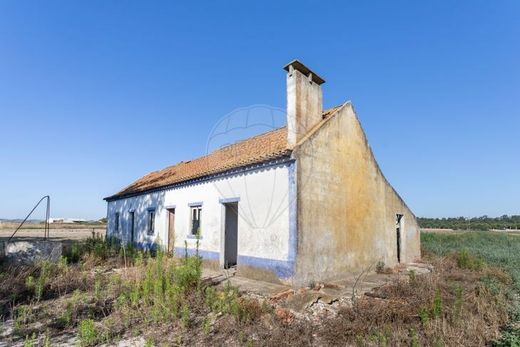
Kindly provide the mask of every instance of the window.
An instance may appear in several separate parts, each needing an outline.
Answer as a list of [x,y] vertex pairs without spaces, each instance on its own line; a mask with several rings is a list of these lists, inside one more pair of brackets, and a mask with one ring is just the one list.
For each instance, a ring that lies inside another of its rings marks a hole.
[[155,210],[148,210],[148,229],[147,231],[148,235],[152,235],[154,234],[155,218]]
[[118,233],[119,231],[120,218],[120,214],[121,213],[117,212],[115,214],[115,233]]
[[201,205],[197,205],[199,206],[191,206],[191,226],[190,235],[195,236],[199,235],[200,237],[200,230],[201,212],[202,208]]

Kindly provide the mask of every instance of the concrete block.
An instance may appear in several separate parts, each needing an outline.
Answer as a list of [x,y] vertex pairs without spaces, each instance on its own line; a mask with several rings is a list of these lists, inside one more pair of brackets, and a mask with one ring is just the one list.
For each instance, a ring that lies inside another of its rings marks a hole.
[[15,241],[13,242],[4,242],[3,247],[0,247],[3,250],[5,259],[10,263],[23,264],[29,264],[41,260],[58,261],[62,255],[63,247],[61,242],[51,241]]

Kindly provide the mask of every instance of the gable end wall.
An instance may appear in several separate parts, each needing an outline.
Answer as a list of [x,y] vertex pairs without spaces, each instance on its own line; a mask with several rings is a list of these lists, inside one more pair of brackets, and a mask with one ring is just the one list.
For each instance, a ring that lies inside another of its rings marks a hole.
[[369,269],[374,269],[377,262],[382,261],[388,266],[397,265],[397,241],[395,220],[396,214],[404,214],[402,231],[401,262],[410,262],[420,258],[420,239],[419,230],[415,217],[382,174],[369,146],[364,132],[351,104],[347,103],[341,108],[292,153],[297,160],[298,238],[295,283],[306,284],[310,282],[334,278]]

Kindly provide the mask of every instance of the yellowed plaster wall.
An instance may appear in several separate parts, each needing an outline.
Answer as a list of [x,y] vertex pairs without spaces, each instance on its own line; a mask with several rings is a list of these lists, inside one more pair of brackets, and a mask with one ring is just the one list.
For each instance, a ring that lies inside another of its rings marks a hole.
[[397,264],[397,256],[395,214],[404,214],[401,247],[401,262],[410,262],[420,258],[420,239],[418,226],[413,214],[383,176],[368,144],[364,132],[351,104],[347,103],[321,125],[305,140],[295,148],[293,154],[297,160],[298,238],[297,261],[294,282],[298,284],[305,284],[312,280],[324,280],[341,276],[347,273],[358,272],[376,264],[380,260],[390,267]]

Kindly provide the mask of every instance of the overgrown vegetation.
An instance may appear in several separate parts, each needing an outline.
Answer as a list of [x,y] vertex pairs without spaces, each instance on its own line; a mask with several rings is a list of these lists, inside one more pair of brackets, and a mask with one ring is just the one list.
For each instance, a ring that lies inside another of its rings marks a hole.
[[[150,346],[166,344],[182,345],[279,346],[295,345],[370,346],[473,346],[494,344],[498,346],[518,346],[519,336],[520,306],[516,305],[518,296],[519,272],[520,237],[485,233],[465,234],[454,235],[422,234],[423,246],[426,252],[425,260],[434,265],[433,274],[421,275],[411,271],[400,280],[377,289],[368,296],[357,298],[352,304],[338,307],[335,315],[298,316],[269,300],[240,294],[228,281],[220,287],[202,277],[202,262],[198,254],[173,259],[160,251],[146,252],[120,247],[117,240],[90,239],[86,243],[73,245],[59,263],[42,262],[33,266],[4,267],[0,275],[0,301],[3,319],[13,319],[14,333],[7,343],[17,341],[25,345],[50,345],[56,336],[68,335],[81,347],[115,343],[120,339],[142,338],[138,344]],[[375,267],[385,274],[385,263]]]
[[167,256],[159,249],[153,252],[139,251],[132,247],[121,247],[117,240],[105,240],[94,238],[80,244],[74,244],[58,263],[40,262],[32,266],[4,266],[0,279],[0,295],[8,299],[1,301],[3,317],[14,319],[14,338],[23,339],[25,344],[36,342],[34,335],[42,331],[38,324],[43,322],[51,336],[66,331],[75,336],[80,347],[112,342],[125,335],[133,336],[146,331],[150,341],[164,336],[156,336],[157,328],[174,327],[180,332],[189,330],[193,324],[203,326],[208,334],[213,323],[208,320],[201,324],[200,317],[213,313],[236,317],[237,324],[245,324],[258,318],[262,308],[251,301],[240,296],[237,289],[228,284],[218,290],[209,283],[202,282],[202,261],[197,252],[194,256],[186,255],[179,259]]
[[[424,250],[434,255],[445,256],[454,252],[461,252],[461,257],[466,257],[472,255],[478,257],[479,262],[484,261],[489,264],[502,268],[510,274],[518,291],[520,292],[520,236],[499,233],[481,232],[468,232],[470,233],[455,234],[421,233],[421,243]],[[474,260],[469,260],[459,259],[465,263],[469,261],[473,262]]]
[[479,279],[491,293],[499,293],[505,291],[509,300],[508,309],[510,318],[509,323],[505,326],[502,338],[496,341],[496,346],[520,346],[520,236],[486,232],[468,232],[470,233],[454,234],[422,233],[421,240],[423,249],[436,256],[445,256],[451,254],[456,254],[458,267],[480,271],[487,263],[505,271],[512,278],[512,286],[503,287],[496,277],[489,275],[483,276]]

